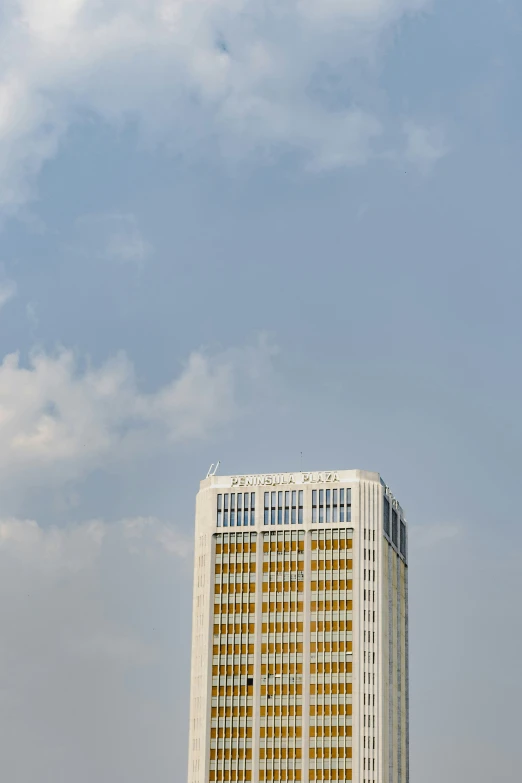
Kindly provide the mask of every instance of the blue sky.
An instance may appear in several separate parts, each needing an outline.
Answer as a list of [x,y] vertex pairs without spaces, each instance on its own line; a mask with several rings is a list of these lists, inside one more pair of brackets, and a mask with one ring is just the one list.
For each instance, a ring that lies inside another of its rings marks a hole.
[[411,525],[412,681],[412,774],[420,783],[510,781],[521,760],[515,729],[521,691],[519,606],[521,540],[517,516],[521,428],[520,310],[521,8],[514,0],[307,0],[275,3],[256,0],[9,0],[0,12],[0,585],[4,594],[0,726],[7,741],[2,777],[20,782],[178,780],[186,762],[188,655],[194,494],[210,463],[220,459],[224,473],[296,470],[332,467],[378,470],[400,499]]

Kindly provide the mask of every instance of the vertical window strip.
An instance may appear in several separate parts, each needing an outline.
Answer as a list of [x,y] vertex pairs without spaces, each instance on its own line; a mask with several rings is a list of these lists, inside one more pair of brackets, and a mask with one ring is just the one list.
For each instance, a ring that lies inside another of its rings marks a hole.
[[406,535],[406,527],[403,521],[401,519],[400,524],[400,553],[406,558],[407,554]]
[[[236,607],[231,618],[230,611],[231,604],[229,597],[228,610],[225,618],[220,617],[216,639],[218,647],[218,671],[223,665],[226,669],[236,664],[235,657],[236,651],[232,649],[232,643],[236,643],[237,639],[233,635],[239,632],[234,626],[239,623],[241,637],[238,642],[249,646],[250,639],[248,635],[256,630],[249,627],[255,623],[250,623],[249,610],[242,601],[237,601],[237,589],[234,590]],[[256,533],[250,533],[231,532],[216,536],[216,541],[222,541],[227,545],[228,551],[223,553],[223,560],[228,566],[228,573],[221,569],[221,594],[223,594],[223,583],[238,585],[236,578],[229,576],[235,572],[230,570],[230,565],[241,561],[251,563],[250,554],[245,557],[245,542],[250,546],[247,551],[251,551],[251,544],[256,541]],[[222,754],[217,758],[216,769],[221,770],[235,769],[237,777],[237,771],[242,765],[239,761],[239,754],[236,749],[242,744],[238,742],[241,729],[249,726],[249,715],[245,717],[240,716],[237,722],[230,724],[220,717],[217,718],[218,729],[224,730],[226,726],[230,726],[231,732],[229,736],[218,742],[218,747],[231,748],[230,762],[224,761],[228,757]],[[219,688],[217,698],[217,708],[225,708],[228,704],[227,688],[236,687],[236,674],[229,675],[228,670],[224,677],[219,671]],[[244,682],[250,672],[241,675],[239,685],[243,688]],[[237,543],[243,546],[241,556],[237,550]],[[228,542],[235,547],[235,551],[228,547]],[[247,699],[251,697],[251,692],[247,689]],[[235,621],[233,625],[229,624],[231,619]],[[245,686],[250,687],[247,679]],[[221,607],[227,603],[221,601]],[[227,774],[221,771],[221,777]],[[248,590],[249,599],[250,604],[250,590]],[[239,610],[236,603],[240,604]],[[244,589],[238,592],[245,592]]]
[[331,492],[330,488],[325,490],[326,512],[326,516],[325,520],[327,524],[331,522]]
[[[332,747],[341,748],[342,746],[351,747],[351,741],[344,741],[344,733],[336,732],[332,729],[332,733],[325,731],[323,735],[317,734],[322,739],[314,741],[315,746],[322,749],[322,754],[316,755],[309,763],[309,769],[314,771],[309,776],[309,780],[345,780],[344,768],[350,768],[351,764],[332,761],[325,761],[320,758],[328,759],[327,748],[330,752],[329,759],[334,759]],[[341,697],[340,693],[334,696],[332,691],[328,692],[327,688],[331,683],[330,676],[322,666],[328,664],[326,657],[327,653],[321,653],[317,653],[317,684],[314,699],[315,705],[321,705],[324,710],[328,706],[331,710],[333,702],[340,703],[345,700],[345,695]],[[322,548],[319,543],[319,548],[327,549],[327,541],[337,538],[346,540],[349,536],[349,531],[343,529],[323,530],[312,532],[312,539],[326,543]],[[336,681],[345,683],[351,681],[351,668],[349,671],[339,668],[339,672],[336,676]],[[319,606],[316,600],[325,602],[325,593],[319,590],[317,594],[312,593],[312,600],[315,604],[311,614],[312,619]],[[318,627],[316,635],[317,642],[328,642],[327,632],[321,632]],[[333,618],[326,615],[328,610],[325,606],[319,610],[321,614],[321,620],[332,622]],[[344,720],[337,720],[331,716],[323,725],[334,725],[344,724]],[[333,772],[327,773],[327,769],[333,770],[339,767],[337,774]],[[338,754],[336,758],[347,758],[346,754]],[[319,718],[318,726],[323,722]],[[329,739],[337,735],[338,739]],[[319,555],[319,562],[322,557]],[[320,660],[324,654],[324,659]]]
[[390,538],[390,505],[388,499],[385,497],[383,497],[383,529],[385,534]]
[[398,546],[398,520],[397,511],[394,509],[392,509],[392,542],[396,548]]
[[223,525],[224,527],[228,527],[229,504],[229,494],[227,493],[225,494],[224,495],[224,504],[223,521]]

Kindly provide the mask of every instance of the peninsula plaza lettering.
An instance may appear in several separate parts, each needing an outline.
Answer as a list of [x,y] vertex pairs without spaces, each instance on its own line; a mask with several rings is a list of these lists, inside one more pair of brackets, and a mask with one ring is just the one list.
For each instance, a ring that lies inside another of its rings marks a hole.
[[248,486],[262,486],[289,485],[299,483],[321,483],[336,482],[340,481],[338,473],[334,472],[321,472],[319,473],[304,473],[297,475],[297,481],[293,474],[283,474],[235,476],[231,478],[231,486],[247,487]]

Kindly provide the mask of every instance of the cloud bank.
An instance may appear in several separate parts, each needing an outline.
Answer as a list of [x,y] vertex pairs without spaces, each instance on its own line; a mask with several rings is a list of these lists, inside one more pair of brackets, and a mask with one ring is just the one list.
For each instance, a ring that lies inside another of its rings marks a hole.
[[[384,133],[383,119],[356,94],[351,73],[362,63],[376,63],[387,35],[405,16],[420,12],[430,0],[176,0],[7,0],[0,15],[0,208],[12,212],[33,195],[35,180],[44,162],[53,157],[71,125],[91,118],[120,127],[131,122],[147,140],[172,147],[177,153],[211,152],[227,156],[293,151],[299,153],[311,167],[324,168],[361,164],[377,152],[373,142]],[[428,132],[420,128],[407,142],[409,156],[434,155]]]

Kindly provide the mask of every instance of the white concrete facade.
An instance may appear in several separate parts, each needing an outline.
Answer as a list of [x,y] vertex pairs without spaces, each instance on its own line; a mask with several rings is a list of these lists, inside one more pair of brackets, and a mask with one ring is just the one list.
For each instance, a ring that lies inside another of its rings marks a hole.
[[408,703],[407,525],[401,508],[377,473],[355,470],[247,476],[212,476],[202,481],[196,503],[195,553],[188,783],[209,783],[213,781],[332,780],[365,783],[409,783]]

